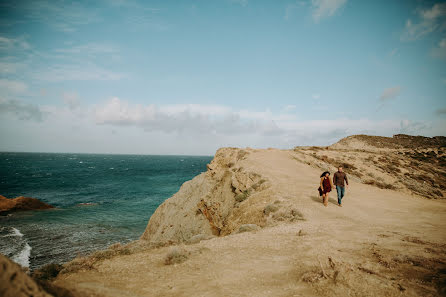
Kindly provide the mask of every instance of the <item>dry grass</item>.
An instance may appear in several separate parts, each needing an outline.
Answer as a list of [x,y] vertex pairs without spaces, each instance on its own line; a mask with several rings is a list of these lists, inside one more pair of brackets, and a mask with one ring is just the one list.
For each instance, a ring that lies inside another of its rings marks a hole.
[[271,213],[276,212],[279,208],[280,207],[276,204],[270,204],[266,206],[265,207],[263,211],[263,213],[267,216]]
[[164,264],[166,265],[179,264],[185,262],[188,258],[189,257],[188,253],[184,250],[178,247],[172,247],[166,255],[164,259]]
[[373,180],[369,179],[370,180],[365,180],[364,183],[365,184],[376,186],[379,188],[384,189],[389,189],[393,190],[397,189],[397,187],[391,184],[385,183],[386,182],[381,182],[377,180]]
[[248,190],[246,190],[241,193],[236,195],[235,200],[235,201],[240,203],[241,202],[242,202],[248,198],[250,194],[250,191]]
[[[324,170],[342,165],[349,177],[353,176],[359,178],[363,183],[375,186],[383,189],[402,190],[406,189],[415,194],[423,197],[436,199],[446,197],[442,194],[446,189],[446,156],[443,148],[427,148],[408,150],[404,142],[410,140],[411,142],[407,147],[413,147],[413,141],[427,144],[439,142],[443,143],[445,138],[432,139],[426,138],[412,138],[404,136],[399,136],[394,139],[390,138],[392,150],[375,151],[338,149],[331,147],[327,150],[306,148],[304,149],[295,148],[294,152],[298,152],[302,156],[295,156],[296,160]],[[366,142],[372,139],[380,143],[375,144],[379,147],[386,147],[389,138],[376,138],[365,136],[359,136],[359,138],[363,137]],[[405,148],[399,151],[397,147],[401,147]]]
[[56,277],[63,268],[64,267],[60,264],[51,263],[51,264],[44,265],[44,266],[36,270],[35,269],[31,275],[32,279],[33,278],[36,280],[50,280]]
[[69,273],[76,272],[80,270],[90,270],[95,269],[94,266],[97,263],[107,259],[110,259],[116,256],[125,255],[130,255],[132,251],[128,248],[119,244],[113,244],[109,249],[97,251],[88,256],[84,257],[77,257],[73,260],[63,265],[63,269],[59,273]]
[[278,211],[274,213],[273,212],[272,218],[277,221],[288,221],[292,222],[299,221],[305,221],[305,217],[304,216],[299,210],[295,209],[283,209],[285,210]]

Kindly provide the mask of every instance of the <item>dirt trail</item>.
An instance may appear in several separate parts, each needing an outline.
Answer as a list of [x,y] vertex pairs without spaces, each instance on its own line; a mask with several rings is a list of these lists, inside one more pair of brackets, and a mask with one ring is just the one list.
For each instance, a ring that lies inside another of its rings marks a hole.
[[280,200],[302,212],[306,220],[290,223],[278,223],[258,231],[230,235],[179,247],[188,254],[188,259],[181,264],[165,265],[163,261],[171,246],[143,251],[102,261],[91,270],[59,275],[54,283],[93,296],[353,296],[446,296],[446,200],[429,200],[363,184],[351,180],[342,208],[336,205],[335,195],[332,191],[328,207],[323,206],[317,194],[317,189],[320,171],[295,160],[292,151],[261,150],[251,153],[243,165],[267,178],[271,184],[272,200]]

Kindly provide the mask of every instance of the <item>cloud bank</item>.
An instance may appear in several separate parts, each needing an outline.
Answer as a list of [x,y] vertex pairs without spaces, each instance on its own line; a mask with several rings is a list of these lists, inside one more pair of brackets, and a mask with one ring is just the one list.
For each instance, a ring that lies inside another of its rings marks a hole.
[[[446,134],[444,122],[440,116],[437,122],[415,121],[404,119],[380,120],[341,118],[325,119],[303,119],[298,116],[300,112],[296,106],[285,106],[277,112],[266,110],[238,110],[222,105],[180,104],[159,105],[151,104],[137,104],[115,97],[96,105],[85,105],[81,103],[76,93],[63,93],[61,99],[61,105],[38,106],[15,100],[0,100],[0,133],[6,141],[0,143],[0,151],[27,151],[112,153],[212,155],[218,148],[227,146],[268,148],[266,147],[289,148],[299,145],[329,145],[348,135],[357,134],[366,134],[390,136],[399,133],[418,134],[432,136]],[[7,129],[13,125],[13,130]]]

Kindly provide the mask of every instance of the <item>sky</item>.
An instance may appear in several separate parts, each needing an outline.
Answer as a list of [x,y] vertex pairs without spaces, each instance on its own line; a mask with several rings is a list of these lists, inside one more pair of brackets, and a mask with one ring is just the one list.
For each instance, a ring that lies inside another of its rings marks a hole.
[[446,1],[322,0],[295,1],[269,0],[218,0],[144,1],[104,0],[90,1],[0,0],[0,151],[144,154],[211,155],[220,147],[287,148],[303,145],[329,145],[348,135],[359,134],[390,136],[400,133],[429,136],[446,135]]

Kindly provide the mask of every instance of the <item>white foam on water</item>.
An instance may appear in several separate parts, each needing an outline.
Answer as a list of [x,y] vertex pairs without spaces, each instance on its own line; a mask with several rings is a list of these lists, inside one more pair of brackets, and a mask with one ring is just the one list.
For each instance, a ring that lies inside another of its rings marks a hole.
[[6,235],[0,236],[3,237],[11,237],[16,236],[21,237],[25,236],[20,232],[21,231],[13,227],[10,229],[12,229],[12,233],[10,233]]
[[20,231],[19,229],[12,227],[12,229],[13,233],[9,236],[17,236],[22,237],[24,236]]
[[30,263],[30,257],[32,248],[30,247],[28,243],[25,243],[25,245],[21,252],[18,254],[11,257],[11,260],[24,267],[29,267]]

